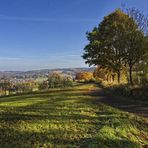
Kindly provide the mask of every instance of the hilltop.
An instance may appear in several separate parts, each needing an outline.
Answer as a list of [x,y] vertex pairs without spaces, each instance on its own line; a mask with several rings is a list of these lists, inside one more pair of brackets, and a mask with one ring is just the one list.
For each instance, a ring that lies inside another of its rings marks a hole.
[[85,68],[65,68],[49,69],[34,70],[28,71],[0,71],[0,77],[6,76],[7,77],[38,77],[42,76],[42,77],[46,76],[50,73],[54,71],[58,71],[64,73],[64,74],[68,74],[74,76],[75,76],[76,73],[82,71],[92,71],[95,69],[93,68],[87,68],[83,67]]

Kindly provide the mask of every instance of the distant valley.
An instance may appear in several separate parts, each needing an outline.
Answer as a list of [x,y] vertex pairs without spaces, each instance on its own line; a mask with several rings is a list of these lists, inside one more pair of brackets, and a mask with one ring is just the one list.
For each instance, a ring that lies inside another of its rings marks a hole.
[[93,67],[89,68],[85,68],[85,67],[83,68],[67,68],[51,69],[43,69],[39,70],[25,71],[0,71],[0,78],[4,77],[11,78],[32,78],[45,77],[50,73],[56,71],[60,72],[64,74],[75,76],[76,74],[77,73],[83,71],[93,71],[94,69]]

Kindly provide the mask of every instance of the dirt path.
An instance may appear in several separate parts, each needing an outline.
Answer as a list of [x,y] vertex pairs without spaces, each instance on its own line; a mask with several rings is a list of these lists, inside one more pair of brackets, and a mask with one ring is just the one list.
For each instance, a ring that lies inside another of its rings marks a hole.
[[101,90],[94,90],[93,89],[92,94],[96,96],[97,95],[99,99],[100,100],[96,100],[102,103],[104,103],[111,106],[127,112],[134,113],[138,115],[145,116],[143,117],[148,117],[148,102],[137,101],[136,99],[136,101],[129,98],[122,97],[114,94],[107,94],[100,89]]

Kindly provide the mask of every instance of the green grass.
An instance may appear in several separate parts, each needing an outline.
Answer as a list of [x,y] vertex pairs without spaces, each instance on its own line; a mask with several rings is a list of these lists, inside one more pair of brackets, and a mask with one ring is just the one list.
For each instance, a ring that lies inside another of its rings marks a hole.
[[90,90],[92,89],[96,89],[96,86],[90,84],[88,85],[81,85],[73,87],[76,90],[62,91],[60,90],[56,92],[45,93],[10,97],[4,98],[0,98],[0,148],[44,148],[48,147],[49,148],[55,147],[58,148],[72,147],[97,148],[108,148],[106,147],[115,148],[139,148],[147,144],[147,135],[148,131],[147,126],[147,119],[127,113],[125,113],[104,104],[99,103],[99,98],[102,96],[98,96]]

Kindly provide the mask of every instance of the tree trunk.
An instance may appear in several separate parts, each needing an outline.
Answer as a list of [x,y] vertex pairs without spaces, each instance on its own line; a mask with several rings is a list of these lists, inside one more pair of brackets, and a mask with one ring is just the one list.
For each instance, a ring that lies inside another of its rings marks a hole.
[[108,74],[107,76],[107,83],[108,81]]
[[132,67],[133,69],[132,65],[129,65],[129,80],[131,85],[133,85],[133,81],[132,72]]
[[111,75],[109,76],[110,82],[112,82],[112,76]]
[[136,76],[137,84],[139,85],[140,84],[139,73],[139,63],[137,63],[136,66]]
[[120,83],[120,79],[121,75],[119,70],[117,73],[118,81],[118,85]]
[[114,83],[115,76],[116,75],[112,75],[112,80]]

